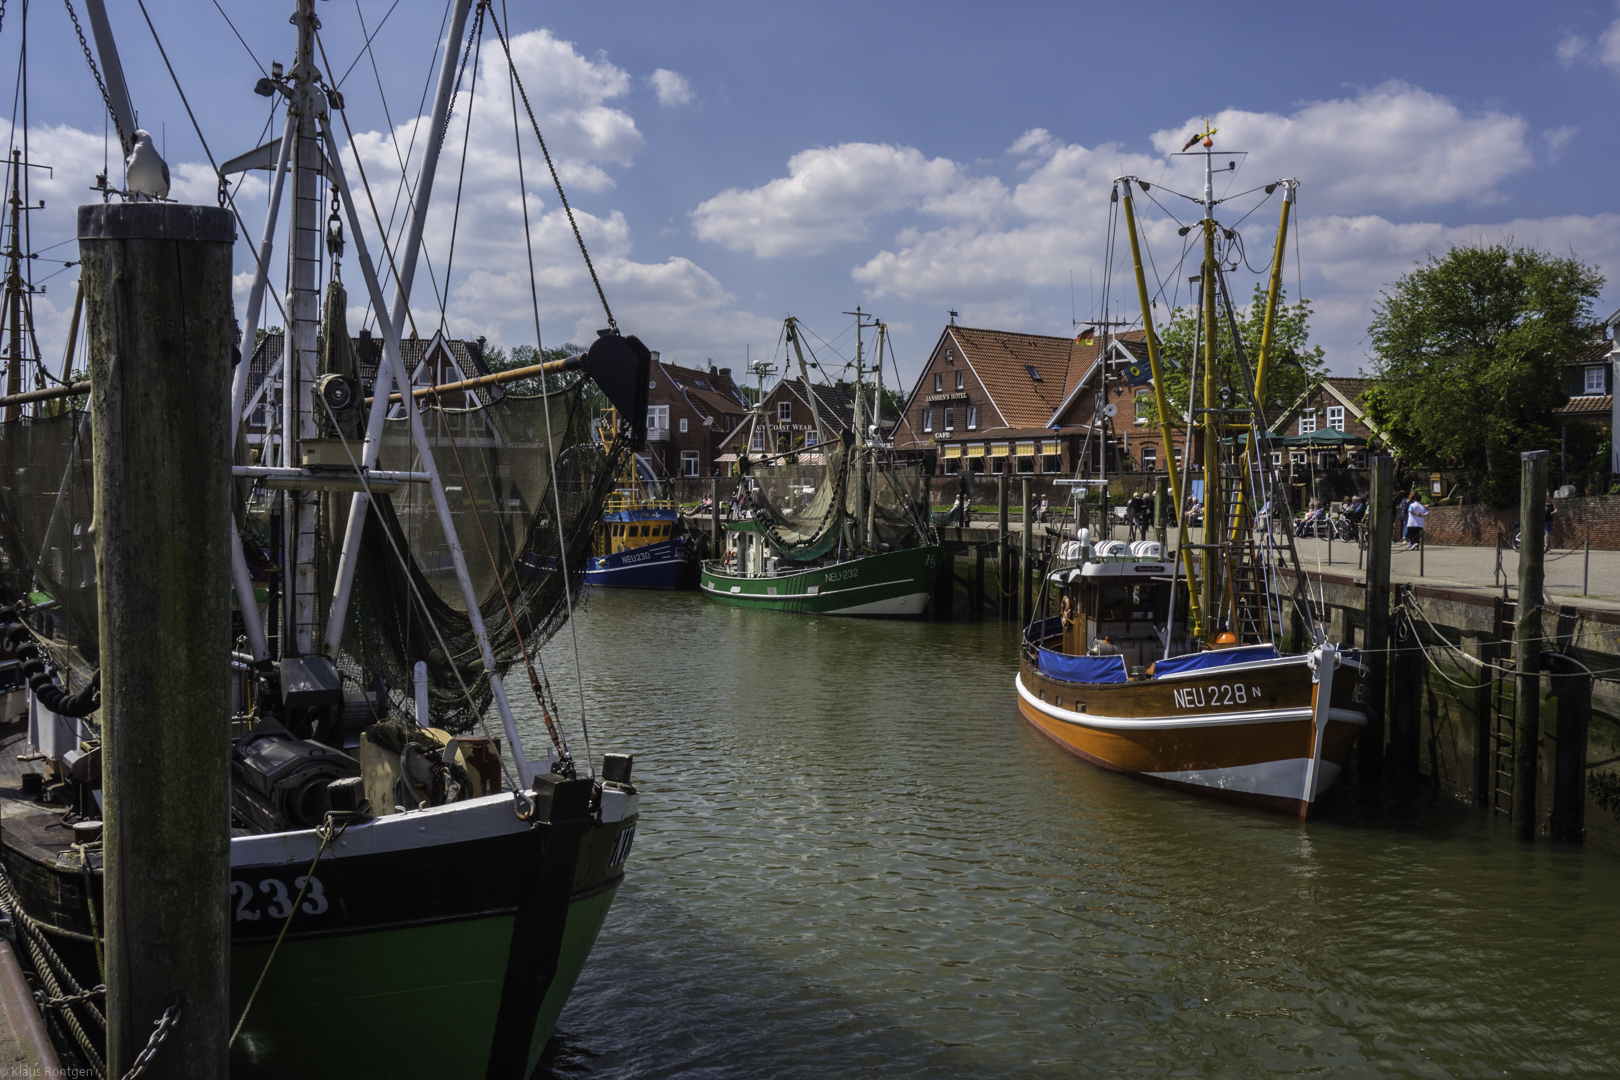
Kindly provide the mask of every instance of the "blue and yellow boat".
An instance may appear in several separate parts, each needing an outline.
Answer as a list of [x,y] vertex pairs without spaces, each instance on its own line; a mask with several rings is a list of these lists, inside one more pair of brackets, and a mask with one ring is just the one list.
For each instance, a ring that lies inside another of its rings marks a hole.
[[[648,473],[646,464],[632,454],[614,493],[608,498],[584,574],[585,583],[592,586],[652,589],[684,589],[696,587],[699,567],[697,545],[682,521],[674,501],[657,493],[660,482]],[[616,412],[608,409],[601,430],[605,433],[616,431]]]

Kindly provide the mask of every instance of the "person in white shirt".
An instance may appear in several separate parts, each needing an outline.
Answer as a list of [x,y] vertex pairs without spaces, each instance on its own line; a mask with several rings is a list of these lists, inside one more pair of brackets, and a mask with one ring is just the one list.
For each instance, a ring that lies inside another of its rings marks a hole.
[[1421,496],[1414,493],[1407,507],[1407,533],[1406,538],[1408,550],[1415,549],[1421,541],[1423,530],[1425,526],[1425,519],[1429,511],[1421,502]]

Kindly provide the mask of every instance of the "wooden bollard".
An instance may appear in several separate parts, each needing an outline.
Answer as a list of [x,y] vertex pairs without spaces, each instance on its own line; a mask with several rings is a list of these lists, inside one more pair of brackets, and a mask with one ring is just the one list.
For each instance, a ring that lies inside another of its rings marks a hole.
[[1369,536],[1364,599],[1365,644],[1364,655],[1369,671],[1367,682],[1369,693],[1367,704],[1368,724],[1361,737],[1357,766],[1364,777],[1377,776],[1381,769],[1384,750],[1387,688],[1387,661],[1389,601],[1390,533],[1393,504],[1393,458],[1379,454],[1371,459],[1371,483],[1368,519]]
[[227,1074],[230,791],[230,580],[228,570],[229,464],[223,452],[235,330],[231,286],[233,215],[220,207],[127,202],[80,207],[78,221],[91,377],[102,694],[108,1076],[124,1076],[168,1008],[180,1011],[155,1060],[165,1077],[219,1077]]
[[1532,451],[1521,454],[1520,555],[1518,577],[1518,601],[1514,635],[1516,670],[1515,718],[1512,821],[1516,837],[1533,840],[1536,832],[1536,791],[1539,762],[1542,611],[1541,606],[1544,581],[1544,502],[1550,451]]
[[1162,475],[1157,477],[1154,496],[1155,539],[1164,550],[1167,544],[1168,528],[1169,477]]
[[1020,566],[1020,626],[1027,626],[1033,616],[1034,594],[1035,547],[1034,543],[1033,484],[1031,479],[1025,477],[1022,481],[1022,532],[1020,546],[1021,559]]

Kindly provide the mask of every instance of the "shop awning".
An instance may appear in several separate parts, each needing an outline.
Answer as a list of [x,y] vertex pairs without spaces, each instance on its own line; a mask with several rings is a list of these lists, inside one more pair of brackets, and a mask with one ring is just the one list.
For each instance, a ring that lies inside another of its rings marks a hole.
[[1010,446],[1006,443],[997,443],[991,445],[991,456],[997,458],[1010,456]]
[[1036,443],[1033,441],[1023,441],[1016,444],[1016,454],[1021,457],[1028,456],[1034,456],[1036,452]]
[[985,449],[983,444],[971,444],[966,447],[966,456],[970,458],[981,458],[985,456]]
[[962,447],[959,445],[947,445],[943,447],[943,457],[947,459],[953,459],[962,457]]

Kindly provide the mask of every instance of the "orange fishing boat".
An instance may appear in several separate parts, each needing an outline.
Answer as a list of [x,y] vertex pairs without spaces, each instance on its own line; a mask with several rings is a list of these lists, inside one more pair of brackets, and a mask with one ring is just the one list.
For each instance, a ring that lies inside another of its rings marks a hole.
[[[1268,528],[1269,508],[1286,504],[1273,466],[1263,403],[1295,180],[1280,180],[1264,189],[1285,192],[1257,361],[1251,367],[1223,273],[1237,259],[1238,234],[1215,219],[1212,128],[1187,143],[1203,142],[1205,177],[1204,206],[1199,341],[1193,352],[1184,410],[1170,410],[1133,207],[1133,190],[1151,187],[1132,175],[1115,179],[1114,203],[1122,203],[1138,288],[1165,463],[1182,457],[1172,442],[1172,428],[1185,429],[1186,460],[1169,476],[1174,506],[1183,507],[1182,489],[1202,487],[1202,526],[1184,520],[1177,549],[1168,557],[1159,542],[1093,541],[1085,528],[1063,545],[1043,590],[1039,615],[1025,630],[1016,690],[1022,716],[1061,746],[1093,764],[1162,784],[1306,816],[1338,777],[1368,716],[1367,669],[1354,653],[1330,643],[1308,599],[1291,531]],[[1099,416],[1113,415],[1105,397],[1099,399]]]

